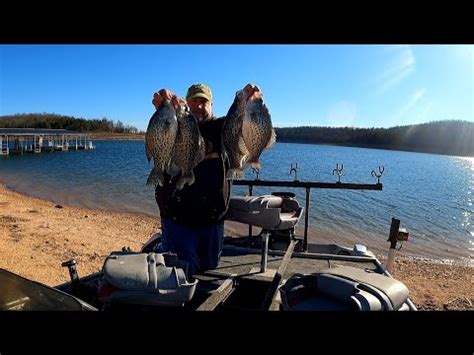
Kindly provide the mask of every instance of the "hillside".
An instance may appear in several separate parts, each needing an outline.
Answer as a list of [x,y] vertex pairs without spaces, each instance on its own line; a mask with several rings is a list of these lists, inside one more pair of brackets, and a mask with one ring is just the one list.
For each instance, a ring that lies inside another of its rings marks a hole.
[[474,156],[474,123],[463,121],[440,121],[429,123],[388,128],[358,128],[348,127],[340,128],[305,126],[306,127],[276,128],[277,141],[284,142],[321,144],[327,144],[396,150],[412,151],[462,156]]
[[[311,126],[276,128],[277,142],[283,142],[336,145],[422,152],[461,156],[467,156],[474,157],[474,122],[449,120],[421,124],[386,128],[325,127]],[[0,128],[60,128],[93,133],[93,139],[144,139],[144,134],[134,127],[125,125],[120,121],[114,122],[105,118],[88,120],[88,119],[44,113],[40,114],[32,113],[6,116],[0,116]]]

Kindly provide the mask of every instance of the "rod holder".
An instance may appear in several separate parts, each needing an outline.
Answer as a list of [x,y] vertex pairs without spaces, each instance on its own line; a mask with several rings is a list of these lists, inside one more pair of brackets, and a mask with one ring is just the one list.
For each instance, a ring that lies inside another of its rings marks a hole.
[[73,287],[77,287],[79,283],[79,279],[76,267],[77,261],[74,259],[67,261],[62,263],[61,265],[68,268],[69,273]]
[[298,174],[298,165],[296,162],[294,166],[293,163],[291,163],[290,168],[290,175],[294,174],[294,181],[298,181],[297,172]]
[[334,168],[331,175],[336,175],[338,176],[338,180],[337,183],[341,183],[340,178],[341,180],[341,176],[345,175],[344,174],[343,170],[344,168],[343,164],[341,162],[341,166],[339,169],[339,166],[337,162],[335,170]]
[[259,169],[253,168],[252,169],[253,173],[256,175],[255,180],[259,180],[259,177],[260,173]]
[[383,174],[384,170],[384,166],[378,166],[378,173],[374,170],[372,170],[371,175],[372,177],[377,178],[377,184],[380,184],[380,178]]

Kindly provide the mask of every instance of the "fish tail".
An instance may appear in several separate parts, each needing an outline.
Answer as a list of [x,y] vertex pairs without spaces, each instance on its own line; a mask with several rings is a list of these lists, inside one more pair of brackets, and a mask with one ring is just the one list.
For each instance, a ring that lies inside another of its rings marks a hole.
[[177,190],[181,190],[187,183],[189,187],[191,185],[195,182],[195,177],[193,172],[191,172],[189,173],[181,176],[177,182],[176,185]]
[[157,186],[155,185],[163,186],[164,177],[163,172],[154,167],[150,173],[148,177],[146,185],[152,185]]
[[254,169],[260,170],[261,166],[261,164],[258,157],[255,157],[251,156],[246,162],[247,165]]
[[233,169],[240,169],[242,168],[242,164],[244,160],[245,157],[243,156],[237,156],[234,154],[229,156],[229,160],[230,168]]
[[226,174],[226,179],[242,178],[244,176],[243,169],[237,168],[231,168],[233,169],[229,169]]

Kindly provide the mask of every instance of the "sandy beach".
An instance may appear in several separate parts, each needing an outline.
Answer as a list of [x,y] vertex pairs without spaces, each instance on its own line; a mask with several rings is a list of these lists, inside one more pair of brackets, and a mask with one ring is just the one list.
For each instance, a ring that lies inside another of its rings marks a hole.
[[[112,251],[121,249],[125,246],[137,251],[160,227],[159,219],[143,215],[113,212],[57,205],[53,202],[38,199],[11,191],[0,183],[0,267],[37,281],[53,286],[69,281],[69,275],[66,268],[61,267],[61,263],[72,258],[76,259],[79,276],[83,276],[100,270],[105,257]],[[406,284],[410,291],[410,297],[420,310],[474,310],[474,266],[436,262],[421,259],[405,257],[402,250],[394,265],[393,276]],[[383,263],[385,256],[377,255]]]

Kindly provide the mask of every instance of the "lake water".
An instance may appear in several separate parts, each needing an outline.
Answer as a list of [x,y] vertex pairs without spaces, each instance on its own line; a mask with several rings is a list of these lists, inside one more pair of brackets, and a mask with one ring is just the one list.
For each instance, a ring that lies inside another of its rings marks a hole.
[[[260,179],[293,180],[289,172],[291,163],[298,163],[298,177],[300,181],[336,182],[337,178],[331,173],[337,164],[344,164],[344,174],[340,181],[351,183],[376,183],[370,172],[383,164],[385,170],[381,179],[383,191],[359,190],[311,189],[310,227],[309,240],[315,242],[333,242],[348,246],[360,241],[374,251],[385,251],[389,248],[387,240],[392,216],[398,218],[410,234],[410,238],[401,251],[410,255],[441,259],[474,260],[474,229],[472,218],[474,211],[474,158],[466,158],[418,153],[334,146],[277,143],[273,148],[263,153]],[[146,214],[152,216],[158,216],[159,212],[155,202],[153,188],[144,184],[153,165],[146,160],[143,141],[95,141],[96,150],[60,152],[0,157],[0,181],[16,191],[67,205]],[[305,189],[277,188],[257,188],[253,191],[254,195],[268,193],[272,191],[291,191],[296,193],[300,203],[304,205]],[[248,191],[247,187],[233,186],[233,194],[244,194]],[[297,230],[297,234],[303,235],[304,217]],[[254,178],[253,172],[246,170],[245,178]]]

